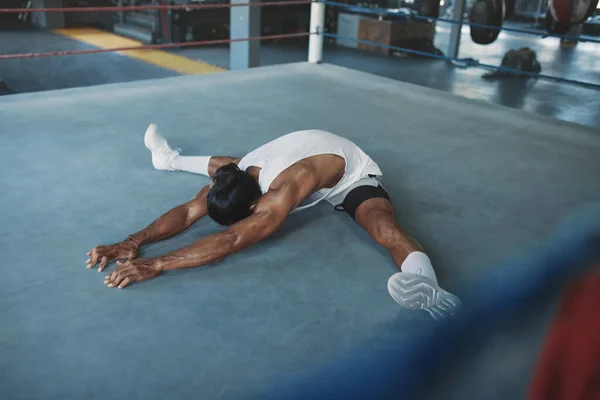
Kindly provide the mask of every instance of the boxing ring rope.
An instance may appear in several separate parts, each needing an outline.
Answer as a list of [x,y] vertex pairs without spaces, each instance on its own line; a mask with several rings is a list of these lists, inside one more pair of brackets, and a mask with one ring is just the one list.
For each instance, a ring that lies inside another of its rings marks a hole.
[[137,50],[150,50],[174,48],[191,47],[240,42],[262,40],[268,40],[292,38],[305,37],[311,34],[308,32],[297,33],[259,36],[254,37],[231,39],[222,39],[201,41],[155,44],[139,46],[133,46],[104,49],[76,50],[70,51],[60,51],[37,53],[23,53],[0,55],[0,60],[9,59],[43,58],[44,57],[72,55],[92,54],[114,52]]
[[[325,32],[321,32],[317,30],[319,35],[311,34],[311,36],[319,37],[321,41],[323,37],[338,38],[346,40],[380,47],[401,52],[447,61],[458,67],[464,68],[473,67],[489,70],[501,71],[514,74],[519,75],[575,85],[595,89],[600,89],[600,84],[553,76],[551,75],[536,73],[483,63],[471,58],[456,58],[424,52],[408,48],[388,45],[375,42],[347,37]],[[507,28],[477,24],[473,24],[467,21],[461,21],[413,15],[402,15],[389,10],[355,6],[342,3],[325,0],[316,0],[312,7],[315,7],[315,3],[322,5],[324,15],[324,9],[326,5],[360,11],[366,14],[376,15],[387,14],[408,19],[428,21],[438,21],[497,30],[503,30],[532,35],[546,37],[553,37],[575,41],[585,41],[593,43],[600,43],[600,40],[592,39],[583,39],[560,35],[548,34],[542,34],[533,31],[514,28]],[[314,58],[321,60],[319,56]]]
[[[258,7],[298,5],[306,5],[311,4],[312,0],[291,0],[280,2],[268,1],[255,3],[200,4],[180,5],[155,5],[133,6],[87,7],[56,7],[34,8],[0,8],[0,13],[47,12],[53,13],[64,12],[113,12],[159,10],[196,10],[217,9],[241,7]],[[251,41],[297,38],[309,36],[311,32],[300,32],[286,34],[266,35],[244,38],[197,41],[153,44],[137,46],[131,46],[103,49],[41,52],[37,53],[0,54],[0,60],[38,58],[58,56],[94,54],[138,50],[152,50],[203,46]]]
[[487,64],[471,58],[456,58],[434,54],[403,47],[387,45],[375,42],[345,37],[325,31],[325,11],[326,5],[359,11],[366,14],[377,15],[387,14],[412,20],[433,21],[454,24],[461,24],[481,28],[512,32],[544,37],[551,37],[568,40],[595,43],[600,43],[600,39],[578,38],[562,35],[543,33],[523,29],[473,24],[467,21],[463,21],[414,15],[402,15],[389,10],[355,6],[328,0],[293,0],[277,2],[272,1],[253,3],[168,5],[122,6],[100,7],[24,8],[0,8],[0,13],[45,12],[114,12],[152,10],[198,10],[216,8],[300,5],[311,5],[310,27],[308,32],[262,36],[243,38],[156,44],[106,49],[101,49],[11,54],[0,55],[0,60],[26,58],[38,58],[56,56],[103,53],[136,50],[147,50],[189,47],[260,40],[295,38],[309,36],[308,62],[317,64],[323,60],[323,41],[324,37],[337,38],[389,49],[400,52],[447,61],[460,68],[474,67],[505,72],[513,74],[581,86],[600,90],[600,84],[536,73]]
[[194,10],[220,8],[250,7],[279,6],[310,4],[311,0],[288,0],[276,2],[272,1],[252,3],[202,4],[176,5],[154,5],[132,6],[89,7],[61,7],[39,8],[0,8],[0,13],[45,12],[111,12],[134,11],[163,10]]
[[452,24],[463,25],[480,28],[526,34],[534,36],[539,36],[543,38],[550,37],[574,41],[596,43],[600,43],[600,39],[580,38],[570,36],[547,33],[542,33],[530,30],[524,29],[505,27],[500,27],[496,26],[472,23],[468,21],[463,21],[447,19],[438,17],[429,17],[425,16],[400,14],[386,9],[376,9],[359,6],[351,6],[347,4],[326,0],[318,0],[326,5],[343,8],[349,8],[366,14],[379,15],[384,14],[399,17],[403,17],[407,19],[427,21],[427,22],[436,21]]
[[[474,287],[467,286],[457,292],[463,293],[463,304],[468,304],[458,316],[426,332],[418,331],[402,340],[386,339],[382,350],[373,351],[369,343],[353,351],[350,355],[337,358],[293,382],[286,382],[289,392],[283,396],[279,393],[261,398],[272,400],[283,398],[290,400],[300,400],[323,397],[334,392],[337,398],[352,399],[375,398],[384,399],[409,398],[420,398],[421,392],[429,387],[432,377],[445,371],[448,365],[457,365],[465,360],[503,324],[510,324],[514,318],[537,310],[548,294],[556,291],[557,287],[563,287],[575,278],[597,270],[596,262],[600,261],[600,201],[586,205],[563,219],[559,227],[525,254],[477,275],[473,279],[479,283]],[[405,320],[391,325],[388,329],[393,332],[405,328]]]
[[[97,7],[25,8],[0,8],[0,13],[20,13],[43,12],[112,12],[135,11],[160,10],[195,10],[224,8],[247,7],[256,7],[298,5],[317,3],[322,3],[329,6],[352,9],[367,14],[379,15],[384,14],[395,16],[399,16],[399,14],[386,9],[376,9],[360,6],[351,5],[327,0],[288,0],[290,1],[249,3],[207,4],[173,5],[118,6],[104,7]],[[600,39],[580,38],[562,35],[547,33],[541,33],[531,30],[470,23],[471,22],[454,20],[437,17],[431,17],[415,15],[403,15],[405,18],[410,19],[428,21],[437,21],[452,24],[458,24],[482,28],[526,34],[544,37],[542,38],[551,37],[575,41],[596,43],[600,43]]]
[[323,33],[324,37],[336,38],[340,38],[364,44],[386,48],[392,50],[451,62],[458,67],[464,68],[471,67],[477,67],[488,70],[495,70],[518,74],[536,78],[540,78],[548,80],[582,86],[596,89],[600,89],[600,84],[569,79],[539,73],[535,73],[499,66],[483,63],[471,58],[453,58],[406,48],[382,44],[380,43],[340,36],[335,34]]

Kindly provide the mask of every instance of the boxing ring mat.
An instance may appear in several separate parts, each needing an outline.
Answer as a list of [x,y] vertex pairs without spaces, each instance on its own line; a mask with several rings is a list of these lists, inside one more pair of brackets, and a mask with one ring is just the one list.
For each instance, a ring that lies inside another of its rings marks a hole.
[[[400,222],[422,243],[433,259],[442,286],[461,295],[460,288],[477,286],[475,273],[518,255],[552,231],[563,216],[598,196],[600,134],[592,129],[338,67],[303,63],[210,75],[193,76],[9,96],[0,99],[0,194],[2,271],[0,293],[0,396],[4,399],[56,398],[79,399],[93,395],[108,399],[237,399],[256,393],[367,341],[376,349],[380,335],[402,336],[436,326],[427,313],[403,311],[388,295],[385,284],[395,270],[391,260],[349,217],[325,204],[291,216],[283,229],[270,239],[212,266],[168,273],[122,290],[105,288],[103,274],[85,268],[86,253],[95,245],[117,242],[151,222],[167,210],[190,199],[210,179],[188,173],[155,171],[142,138],[148,123],[156,122],[173,147],[183,148],[183,155],[240,155],[289,131],[313,128],[329,130],[353,140],[379,163]],[[501,332],[460,371],[469,373],[435,398],[468,398],[472,390],[490,395],[484,398],[522,398],[526,391],[551,312],[536,315],[517,330]],[[143,248],[141,258],[153,257],[187,245],[222,228],[204,219],[180,236]],[[386,327],[401,319],[404,329],[386,333]],[[508,276],[500,284],[510,284],[519,277]]]

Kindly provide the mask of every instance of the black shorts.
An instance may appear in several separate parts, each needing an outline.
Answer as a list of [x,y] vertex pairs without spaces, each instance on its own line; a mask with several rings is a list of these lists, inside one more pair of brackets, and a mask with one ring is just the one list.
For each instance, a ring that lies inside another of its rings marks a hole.
[[383,198],[389,200],[391,199],[388,194],[382,186],[379,183],[377,186],[369,185],[358,186],[352,189],[346,196],[342,204],[335,206],[335,209],[339,211],[346,211],[354,220],[355,218],[356,211],[361,204],[370,199],[377,198]]

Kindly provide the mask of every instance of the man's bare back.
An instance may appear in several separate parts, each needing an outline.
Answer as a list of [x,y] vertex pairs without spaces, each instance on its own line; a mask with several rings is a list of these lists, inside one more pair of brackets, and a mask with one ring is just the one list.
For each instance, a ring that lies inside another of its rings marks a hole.
[[[321,189],[330,189],[334,187],[338,184],[344,174],[345,164],[345,160],[337,155],[327,154],[310,157],[297,162],[280,173],[270,186],[268,191],[279,190],[284,190],[295,191],[294,204],[298,205],[310,195]],[[250,167],[247,172],[257,179],[261,169],[257,167]]]

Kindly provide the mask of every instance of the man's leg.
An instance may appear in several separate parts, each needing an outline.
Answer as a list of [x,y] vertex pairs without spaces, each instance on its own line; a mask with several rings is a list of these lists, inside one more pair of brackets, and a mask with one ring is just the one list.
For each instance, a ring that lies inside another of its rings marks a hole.
[[183,156],[179,155],[180,149],[172,149],[165,138],[160,134],[156,125],[152,123],[147,129],[144,138],[144,142],[146,146],[152,153],[152,161],[155,168],[159,170],[176,171],[182,171],[209,176],[213,176],[217,169],[224,165],[238,161],[238,159],[230,157],[212,156]]
[[419,243],[402,229],[396,221],[392,205],[388,199],[379,197],[369,199],[361,203],[357,208],[354,216],[357,223],[363,228],[381,245],[389,251],[397,267],[401,272],[393,275],[388,282],[388,289],[394,300],[404,307],[410,309],[422,309],[429,312],[435,320],[440,320],[456,313],[461,306],[460,299],[440,288],[430,260]]
[[183,156],[177,155],[169,164],[174,170],[194,173],[213,177],[217,169],[223,166],[237,161],[238,159],[226,156]]

